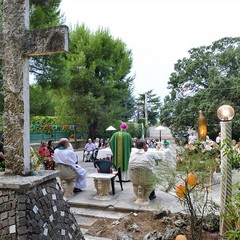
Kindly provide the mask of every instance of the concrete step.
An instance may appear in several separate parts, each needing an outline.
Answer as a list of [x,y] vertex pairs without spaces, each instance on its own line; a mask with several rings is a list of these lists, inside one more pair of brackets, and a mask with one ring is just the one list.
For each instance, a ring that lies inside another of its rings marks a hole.
[[85,238],[85,240],[111,240],[108,238],[96,237],[88,235],[87,233],[89,228],[100,218],[111,219],[114,221],[123,218],[129,214],[130,213],[122,212],[118,212],[110,210],[94,209],[77,207],[72,207],[71,210],[74,215],[77,222]]
[[[122,212],[111,210],[103,209],[99,209],[93,208],[95,209],[80,207],[71,207],[71,211],[72,211],[74,215],[80,216],[81,214],[81,217],[84,216],[95,218],[106,218],[116,220],[122,218],[130,213],[128,212]],[[86,224],[89,225],[89,224],[90,223]]]
[[111,240],[113,239],[99,237],[95,237],[87,235],[84,235],[85,240]]

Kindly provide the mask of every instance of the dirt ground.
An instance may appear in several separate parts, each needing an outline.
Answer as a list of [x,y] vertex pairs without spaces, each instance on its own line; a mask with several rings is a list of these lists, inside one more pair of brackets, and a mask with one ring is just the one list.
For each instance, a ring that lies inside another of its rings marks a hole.
[[[87,233],[92,236],[101,237],[112,238],[110,239],[116,240],[118,232],[121,231],[137,240],[142,240],[146,234],[154,230],[164,233],[166,228],[167,224],[162,221],[162,219],[154,219],[154,216],[152,212],[139,212],[137,213],[131,213],[126,218],[120,219],[118,225],[114,220],[110,219],[98,219],[89,229]],[[204,231],[202,239],[205,240],[212,240],[223,239],[218,236],[218,233],[211,233]],[[183,227],[182,229],[183,233],[187,238],[189,240],[192,238],[189,235],[189,227]],[[139,231],[137,232],[129,228],[135,224],[139,227]],[[173,221],[178,219],[172,214],[169,216]]]

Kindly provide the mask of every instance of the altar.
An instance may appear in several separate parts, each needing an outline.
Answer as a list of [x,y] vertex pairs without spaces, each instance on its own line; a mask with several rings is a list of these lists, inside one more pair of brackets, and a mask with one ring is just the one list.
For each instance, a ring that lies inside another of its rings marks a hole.
[[111,159],[113,154],[112,153],[111,149],[108,147],[106,148],[105,148],[98,150],[97,158],[98,160],[103,159]]
[[[154,148],[149,148],[147,152],[145,153],[150,156],[154,159],[158,161],[161,160],[165,160],[165,152],[167,151],[163,150],[158,150]],[[101,149],[98,151],[97,158],[98,160],[103,159],[111,159],[113,154],[112,153],[111,149],[109,148],[103,148],[105,149]],[[137,150],[136,148],[132,148],[132,152],[133,152]]]

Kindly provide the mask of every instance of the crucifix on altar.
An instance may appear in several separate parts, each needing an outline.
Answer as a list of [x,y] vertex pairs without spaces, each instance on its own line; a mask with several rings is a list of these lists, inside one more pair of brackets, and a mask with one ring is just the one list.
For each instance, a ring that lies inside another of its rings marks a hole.
[[29,58],[32,56],[37,56],[64,52],[68,50],[68,30],[67,26],[62,26],[39,30],[29,31],[29,0],[3,0],[3,31],[0,37],[1,44],[0,53],[3,64],[3,82],[4,102],[3,125],[5,152],[6,150],[5,167],[5,173],[17,175],[26,175],[30,170],[30,134],[29,91]]

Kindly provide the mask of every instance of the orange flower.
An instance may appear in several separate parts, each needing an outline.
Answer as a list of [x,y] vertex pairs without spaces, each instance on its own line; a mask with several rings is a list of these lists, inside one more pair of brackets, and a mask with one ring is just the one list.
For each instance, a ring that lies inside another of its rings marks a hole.
[[178,197],[181,198],[185,198],[186,190],[186,188],[184,184],[178,184],[180,185],[176,186],[175,192]]

